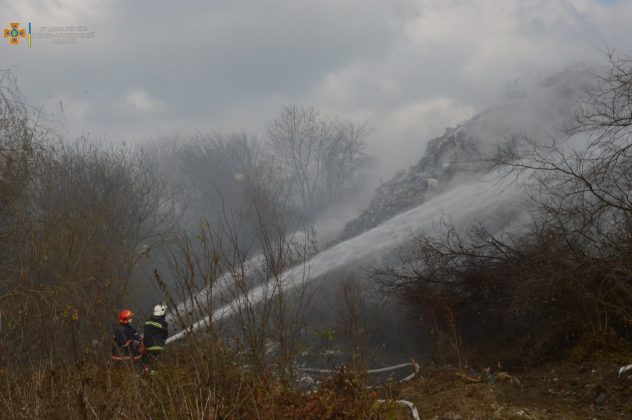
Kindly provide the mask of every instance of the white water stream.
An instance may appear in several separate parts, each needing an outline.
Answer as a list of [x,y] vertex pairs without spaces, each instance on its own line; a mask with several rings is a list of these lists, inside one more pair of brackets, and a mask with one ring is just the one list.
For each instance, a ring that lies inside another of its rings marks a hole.
[[[333,270],[381,256],[405,242],[415,233],[423,232],[429,234],[437,231],[439,222],[447,216],[457,229],[462,229],[476,222],[489,222],[502,210],[507,210],[519,206],[524,196],[521,189],[507,182],[492,182],[488,180],[464,183],[449,190],[414,208],[392,218],[372,229],[320,252],[307,261],[284,272],[279,282],[285,290],[299,286],[309,279],[315,279]],[[238,307],[246,302],[256,302],[275,292],[269,286],[264,285],[253,288],[246,296],[241,296],[215,310],[212,314],[196,322],[188,328],[170,337],[168,343],[182,338],[185,334],[206,326],[211,321],[218,321],[231,315]],[[190,302],[183,302],[178,307],[179,311],[185,311],[193,306]],[[230,274],[224,274],[218,284],[225,285],[231,279]],[[205,303],[208,291],[204,290],[195,297]],[[247,265],[252,268],[257,261],[256,256]]]

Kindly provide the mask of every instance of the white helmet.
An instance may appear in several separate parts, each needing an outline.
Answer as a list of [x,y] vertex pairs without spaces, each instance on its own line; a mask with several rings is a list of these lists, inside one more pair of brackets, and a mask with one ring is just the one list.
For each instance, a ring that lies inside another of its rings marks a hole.
[[163,303],[156,305],[153,310],[153,315],[156,316],[161,316],[165,315],[167,308],[166,304],[161,304]]

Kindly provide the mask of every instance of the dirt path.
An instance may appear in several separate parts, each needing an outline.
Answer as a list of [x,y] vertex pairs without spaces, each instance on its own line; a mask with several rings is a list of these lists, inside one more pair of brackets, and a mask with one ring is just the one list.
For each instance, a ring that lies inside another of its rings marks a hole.
[[[632,419],[632,374],[619,378],[616,372],[618,364],[613,361],[603,362],[598,361],[581,363],[562,363],[550,364],[534,370],[506,375],[491,371],[487,376],[483,373],[448,368],[422,369],[422,377],[403,387],[397,394],[415,403],[423,419],[451,420],[482,419]],[[487,381],[473,382],[482,377],[486,377]]]

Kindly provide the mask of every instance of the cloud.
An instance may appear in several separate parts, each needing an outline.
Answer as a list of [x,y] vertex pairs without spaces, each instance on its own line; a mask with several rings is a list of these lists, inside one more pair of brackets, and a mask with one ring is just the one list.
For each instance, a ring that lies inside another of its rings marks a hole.
[[135,89],[126,95],[125,101],[127,105],[136,111],[143,112],[155,111],[164,107],[163,103],[153,98],[145,91],[141,89]]
[[[71,46],[36,43],[32,49],[7,49],[0,57],[0,68],[15,67],[27,99],[37,107],[51,98],[82,98],[82,118],[67,120],[69,133],[96,132],[118,139],[194,133],[215,130],[246,130],[260,133],[282,106],[291,103],[315,107],[325,114],[336,114],[364,121],[374,128],[370,140],[386,172],[414,163],[423,150],[426,141],[442,133],[444,128],[493,104],[509,81],[524,77],[541,77],[574,63],[604,62],[601,51],[607,44],[620,52],[632,51],[629,23],[632,19],[632,1],[605,4],[596,0],[406,0],[321,0],[271,0],[259,3],[243,0],[193,1],[181,4],[146,0],[127,2],[63,0],[23,1],[2,3],[5,14],[41,25],[87,25],[96,37]],[[419,152],[401,151],[412,146]]]
[[[23,21],[42,22],[42,19],[62,20],[68,22],[68,25],[84,24],[84,22],[77,22],[78,19],[91,19],[106,14],[111,8],[115,6],[115,2],[111,0],[22,0],[18,1],[7,1],[8,5],[3,5],[3,11],[10,11],[11,19],[19,19]],[[8,13],[2,13],[7,18]]]
[[415,132],[423,128],[422,125],[430,121],[442,121],[451,120],[456,122],[464,120],[472,117],[475,111],[473,107],[464,106],[450,98],[443,97],[430,100],[422,100],[401,108],[389,115],[389,120],[394,131],[405,132],[410,131]]

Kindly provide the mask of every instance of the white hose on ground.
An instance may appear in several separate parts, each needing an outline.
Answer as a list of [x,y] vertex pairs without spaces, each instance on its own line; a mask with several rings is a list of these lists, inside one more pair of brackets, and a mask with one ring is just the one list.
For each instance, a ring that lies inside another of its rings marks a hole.
[[[406,377],[400,380],[400,382],[408,381],[414,378],[420,369],[419,365],[415,361],[386,367],[377,369],[366,370],[368,374],[374,374],[387,372],[396,370],[411,366],[414,368],[414,372]],[[336,369],[327,369],[305,368],[298,368],[297,370],[302,372],[309,373],[313,373],[330,374],[340,372]]]
[[[396,370],[410,366],[414,367],[414,372],[399,381],[400,382],[404,382],[409,381],[415,377],[419,373],[420,367],[416,362],[412,361],[412,362],[375,369],[367,370],[367,374],[374,374],[387,372]],[[411,410],[412,419],[420,420],[419,414],[417,408],[412,402],[405,400],[397,400],[394,402],[405,405]],[[297,368],[298,371],[309,373],[318,373],[329,374],[338,372],[340,370],[308,368]],[[385,403],[388,401],[380,399],[378,402]]]
[[[419,414],[419,413],[416,407],[412,402],[405,400],[396,400],[395,402],[400,404],[405,405],[411,410],[411,414],[414,420],[421,420]],[[385,403],[388,401],[386,400],[376,400],[381,403]]]
[[[411,362],[375,369],[367,370],[367,374],[374,374],[387,372],[396,370],[411,366],[412,366],[415,371],[398,382],[404,382],[412,380],[419,372],[420,368],[416,362],[412,361]],[[185,334],[190,333],[209,322],[210,317],[201,320],[194,324],[193,327],[188,330],[184,330],[169,338],[166,342],[167,344],[183,337]],[[410,408],[413,419],[420,420],[417,408],[412,402],[405,400],[396,400],[396,403],[403,404]],[[309,373],[327,373],[329,374],[338,372],[338,370],[309,368],[297,368],[298,371]],[[380,402],[384,402],[387,400],[377,400]],[[222,308],[222,312],[226,310],[226,308]]]
[[632,364],[630,364],[626,366],[622,366],[618,371],[619,376],[620,376],[624,373],[630,370],[632,370]]

